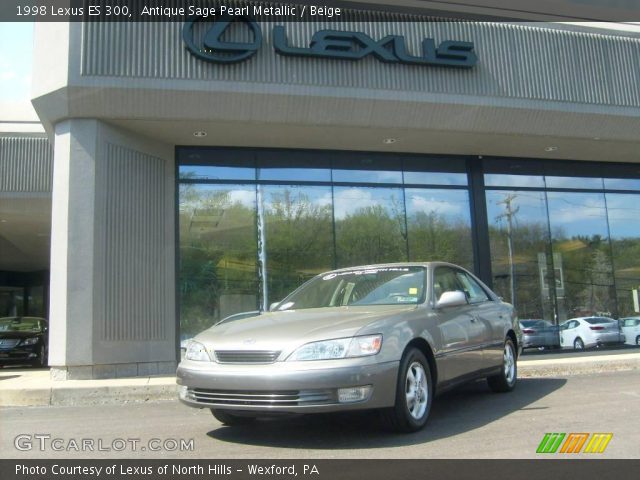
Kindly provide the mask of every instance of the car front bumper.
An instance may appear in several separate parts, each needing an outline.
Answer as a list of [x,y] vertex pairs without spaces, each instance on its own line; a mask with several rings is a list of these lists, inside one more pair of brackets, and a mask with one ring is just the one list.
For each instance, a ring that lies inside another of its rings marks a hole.
[[[297,362],[293,365],[283,361],[267,365],[222,365],[211,362],[182,361],[177,370],[177,382],[180,386],[180,400],[187,405],[198,408],[210,408],[263,413],[311,413],[391,407],[395,404],[396,385],[399,362],[373,363],[365,364],[354,359],[317,362]],[[356,401],[340,401],[338,390],[365,386],[366,396]],[[330,365],[337,362],[347,365]]]
[[38,360],[39,354],[36,349],[30,346],[8,350],[4,350],[0,351],[0,365],[30,364]]

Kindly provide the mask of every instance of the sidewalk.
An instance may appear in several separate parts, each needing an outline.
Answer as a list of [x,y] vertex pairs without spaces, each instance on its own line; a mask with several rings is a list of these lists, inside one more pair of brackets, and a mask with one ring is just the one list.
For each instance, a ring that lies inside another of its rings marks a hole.
[[[51,381],[48,369],[6,368],[0,371],[0,406],[90,405],[136,403],[177,399],[177,388],[174,376],[158,376],[114,379]],[[563,358],[545,358],[541,356],[523,356],[518,363],[518,375],[523,378],[576,375],[628,370],[640,370],[640,350],[629,353],[614,353],[594,356],[568,355]]]

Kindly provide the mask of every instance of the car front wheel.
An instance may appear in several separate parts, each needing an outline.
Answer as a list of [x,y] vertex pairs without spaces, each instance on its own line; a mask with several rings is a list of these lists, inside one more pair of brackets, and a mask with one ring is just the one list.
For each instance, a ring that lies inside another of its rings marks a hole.
[[42,345],[39,350],[38,355],[38,356],[34,362],[33,361],[33,366],[37,368],[42,368],[47,366],[47,353],[46,349],[44,345]]
[[388,429],[397,432],[406,433],[418,431],[426,424],[430,411],[433,394],[433,384],[429,364],[422,352],[416,348],[410,348],[403,356],[400,365],[396,391],[395,407],[381,411],[382,424]]
[[517,379],[517,360],[515,347],[513,341],[509,338],[507,338],[504,345],[503,356],[503,362],[501,371],[499,374],[487,378],[487,382],[490,388],[495,392],[507,392],[513,390],[515,387]]

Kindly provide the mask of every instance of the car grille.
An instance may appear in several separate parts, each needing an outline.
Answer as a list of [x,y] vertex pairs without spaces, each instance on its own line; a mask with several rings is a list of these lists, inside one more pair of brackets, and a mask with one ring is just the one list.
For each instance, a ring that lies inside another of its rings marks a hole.
[[8,350],[14,348],[20,341],[20,339],[0,339],[0,350]]
[[275,351],[257,350],[253,351],[247,350],[216,350],[215,353],[216,358],[219,363],[274,363],[280,354],[280,351]]
[[247,391],[215,390],[196,388],[187,388],[187,399],[206,405],[245,406],[278,407],[289,406],[318,405],[324,404],[337,403],[334,391],[330,390],[301,390],[279,391]]

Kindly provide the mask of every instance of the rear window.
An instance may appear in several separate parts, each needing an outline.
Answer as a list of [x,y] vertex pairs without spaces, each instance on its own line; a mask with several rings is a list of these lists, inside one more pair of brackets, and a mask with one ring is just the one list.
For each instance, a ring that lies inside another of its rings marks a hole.
[[605,318],[594,317],[590,318],[586,318],[585,321],[591,324],[597,324],[610,323],[614,322],[614,320],[609,318]]

